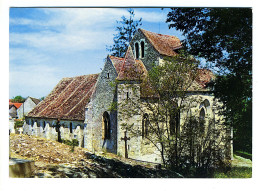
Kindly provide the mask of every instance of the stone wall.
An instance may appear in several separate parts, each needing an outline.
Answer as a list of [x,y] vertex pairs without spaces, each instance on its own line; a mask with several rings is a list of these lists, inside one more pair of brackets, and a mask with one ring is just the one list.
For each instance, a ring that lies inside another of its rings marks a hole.
[[[109,152],[116,153],[117,147],[116,141],[117,139],[117,111],[110,111],[109,109],[112,103],[117,101],[116,98],[116,87],[112,85],[115,81],[117,74],[116,70],[109,58],[107,58],[103,69],[100,75],[96,84],[96,89],[92,97],[90,102],[87,106],[86,111],[86,118],[85,122],[86,126],[84,131],[84,135],[85,147],[92,151],[92,152],[97,151],[105,150]],[[104,133],[102,129],[103,117],[104,112],[107,112],[109,114],[110,122],[110,139],[104,139],[101,134]]]
[[[218,137],[214,138],[216,142],[220,143],[219,149],[225,151],[225,144],[230,144],[229,148],[223,155],[226,159],[230,159],[232,150],[231,146],[233,146],[228,142],[222,141],[230,136],[225,127],[223,123],[223,117],[218,111],[218,107],[221,103],[214,99],[213,94],[209,92],[205,92],[193,92],[189,93],[186,99],[187,102],[191,103],[190,107],[190,111],[183,109],[180,114],[180,128],[184,125],[187,115],[191,114],[196,117],[200,117],[200,112],[203,108],[205,111],[205,124],[207,128],[205,130],[205,134],[206,136],[209,126],[210,120],[215,120],[214,127],[210,126],[219,132]],[[125,141],[120,139],[124,137],[124,133],[126,129],[123,124],[127,124],[130,126],[133,124],[132,128],[138,129],[141,133],[142,127],[142,121],[143,117],[141,113],[125,118],[123,114],[125,109],[127,109],[127,105],[121,104],[126,98],[127,91],[131,100],[131,95],[136,97],[136,99],[140,99],[140,94],[132,94],[129,88],[132,85],[123,83],[118,85],[118,143],[118,147],[117,154],[125,157]],[[149,140],[144,137],[140,136],[132,135],[131,131],[127,131],[127,137],[131,139],[127,141],[128,158],[130,158],[157,163],[161,163],[161,155],[159,151]],[[149,115],[149,110],[143,106],[142,113],[145,113],[145,110]],[[135,90],[138,89],[138,84],[133,84]],[[144,105],[141,100],[139,105]],[[157,146],[160,148],[160,144],[158,142]],[[182,129],[179,130],[182,132]]]
[[[125,125],[126,124],[137,131],[141,131],[142,127],[142,113],[134,114],[130,112],[133,115],[129,117],[125,117],[126,113],[128,113],[123,110],[127,110],[127,107],[131,107],[130,100],[129,105],[125,104],[125,99],[130,99],[136,103],[140,101],[140,84],[137,83],[129,84],[122,83],[118,85],[118,122],[117,143],[118,147],[117,152],[118,155],[125,156],[125,141],[121,139],[125,137],[125,131],[127,132],[126,136],[131,139],[127,141],[127,145],[128,157],[134,159],[146,161],[150,162],[161,163],[160,154],[156,148],[151,143],[141,136],[134,134],[130,131],[127,131]],[[128,93],[128,98],[126,97]]]
[[130,43],[130,45],[135,56],[136,58],[135,43],[138,43],[139,47],[139,55],[141,55],[141,42],[144,42],[144,57],[139,56],[139,59],[143,62],[146,67],[147,70],[150,70],[152,66],[152,64],[154,64],[158,65],[159,63],[159,58],[161,58],[160,54],[158,52],[149,41],[145,36],[139,29],[135,34],[133,38]]

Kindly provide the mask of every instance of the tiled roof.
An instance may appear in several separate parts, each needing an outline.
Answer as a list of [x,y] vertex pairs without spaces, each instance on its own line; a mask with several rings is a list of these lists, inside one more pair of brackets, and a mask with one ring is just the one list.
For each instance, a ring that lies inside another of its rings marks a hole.
[[143,63],[139,60],[135,60],[131,47],[129,46],[124,59],[119,61],[120,60],[116,61],[115,66],[116,69],[118,74],[117,80],[122,81],[127,80],[125,81],[137,80],[141,80],[142,76],[148,73]]
[[11,105],[14,105],[17,109],[23,104],[21,103],[14,103],[9,100],[9,109]]
[[147,31],[143,29],[139,29],[147,38],[156,50],[162,55],[169,56],[173,56],[177,54],[174,50],[179,49],[181,46],[181,41],[177,37],[168,35],[164,35],[148,31]]
[[84,115],[85,108],[92,94],[95,87],[96,82],[99,75],[97,74],[90,74],[92,75],[87,75],[68,78],[63,78],[56,86],[51,93],[32,110],[28,115],[28,117],[51,118],[57,119],[78,120],[84,120],[85,116]]
[[[138,60],[133,60],[133,55],[129,49],[130,52],[127,53],[125,58],[121,58],[113,56],[109,56],[109,57],[114,65],[118,74],[119,74],[117,79],[120,80],[142,80],[141,87],[141,97],[144,98],[157,98],[158,96],[155,92],[147,77],[148,73],[142,61]],[[214,75],[210,70],[202,69],[198,69],[198,76],[195,80],[190,88],[188,88],[188,91],[206,90],[205,88],[207,84],[208,83],[209,83],[214,76]],[[136,70],[140,72],[135,72]]]
[[212,71],[207,69],[198,69],[198,77],[194,80],[203,88],[205,88],[210,81],[215,77]]
[[117,72],[118,73],[119,73],[124,63],[124,58],[117,57],[113,56],[109,56],[109,57],[113,64]]

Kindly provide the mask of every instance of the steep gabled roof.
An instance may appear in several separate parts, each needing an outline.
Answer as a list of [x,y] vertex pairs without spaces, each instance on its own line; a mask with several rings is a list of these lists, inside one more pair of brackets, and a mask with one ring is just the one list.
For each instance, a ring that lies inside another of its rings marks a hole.
[[143,63],[139,60],[135,60],[131,47],[129,46],[124,59],[119,61],[118,59],[116,62],[115,67],[117,71],[118,75],[117,80],[122,81],[128,81],[141,80],[142,76],[147,73],[147,71]]
[[10,101],[12,100],[9,100],[9,109],[11,105],[12,107],[12,105],[16,107],[17,110],[23,103],[14,103]]
[[166,35],[164,35],[148,31],[147,31],[143,29],[139,29],[146,37],[157,51],[162,55],[169,56],[173,56],[177,54],[174,50],[178,49],[181,47],[181,43],[180,39],[174,36]]
[[94,90],[95,85],[99,74],[90,74],[92,75],[87,75],[68,78],[63,78],[57,85],[49,95],[42,101],[29,113],[28,112],[28,117],[48,118],[74,120],[84,120],[85,116],[84,115],[85,107],[89,100]]
[[113,64],[116,70],[116,71],[118,75],[124,63],[125,58],[122,58],[113,56],[109,56],[109,57]]
[[207,69],[198,69],[198,76],[195,80],[200,86],[201,88],[205,88],[209,82],[215,78],[215,76],[213,72],[211,70]]

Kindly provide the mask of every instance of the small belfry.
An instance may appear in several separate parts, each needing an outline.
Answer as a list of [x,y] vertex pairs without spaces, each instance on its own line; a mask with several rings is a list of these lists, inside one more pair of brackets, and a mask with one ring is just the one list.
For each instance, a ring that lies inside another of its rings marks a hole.
[[[171,57],[176,56],[181,48],[181,42],[177,37],[173,36],[154,33],[143,29],[138,29],[131,42],[124,57],[107,56],[101,73],[67,78],[62,79],[48,96],[33,109],[26,117],[26,122],[24,125],[24,133],[54,140],[62,139],[67,140],[77,139],[80,147],[84,147],[93,152],[105,150],[128,158],[158,163],[162,163],[161,155],[157,150],[158,145],[149,143],[148,138],[152,137],[151,119],[153,114],[148,112],[147,108],[143,107],[141,112],[137,112],[132,116],[125,117],[126,110],[133,109],[129,107],[135,107],[133,103],[138,102],[140,107],[147,101],[151,102],[160,97],[153,91],[149,81],[143,83],[152,67],[164,63],[164,57]],[[214,117],[214,119],[221,119],[221,117],[213,106],[214,97],[210,90],[205,86],[215,77],[211,71],[204,69],[198,69],[199,77],[195,79],[193,87],[197,86],[197,89],[189,89],[189,96],[203,100],[189,111],[189,115],[195,115],[199,117],[200,121],[207,123],[208,116]],[[169,116],[165,119],[165,123],[170,124],[169,136],[181,135],[181,130],[180,126],[183,122],[183,117],[188,115],[179,109],[177,114]],[[129,131],[135,129],[141,131],[134,137]],[[59,132],[54,131],[57,125],[59,125]]]

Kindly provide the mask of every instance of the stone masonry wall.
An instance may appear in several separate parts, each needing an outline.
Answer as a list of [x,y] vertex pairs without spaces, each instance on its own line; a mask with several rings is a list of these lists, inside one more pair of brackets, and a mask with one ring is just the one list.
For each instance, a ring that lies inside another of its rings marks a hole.
[[[117,111],[109,111],[111,104],[116,101],[116,95],[115,86],[111,85],[114,83],[117,76],[117,73],[114,66],[109,58],[107,58],[103,69],[99,77],[96,85],[96,89],[93,95],[91,100],[86,109],[86,118],[85,122],[86,126],[84,132],[85,147],[92,151],[92,152],[97,151],[106,150],[113,153],[116,153],[117,147],[116,143],[117,139]],[[109,113],[110,119],[110,139],[102,139],[102,125],[103,115],[105,111]]]
[[[139,29],[135,34],[133,38],[130,43],[130,45],[135,56],[136,56],[135,47],[135,45],[136,41],[139,45],[139,59],[143,62],[146,67],[147,70],[150,70],[152,66],[152,64],[154,64],[158,65],[159,63],[159,58],[161,57],[157,50],[155,50],[155,49],[149,41],[145,36]],[[144,56],[145,57],[141,58],[141,44],[142,40],[144,43]]]

